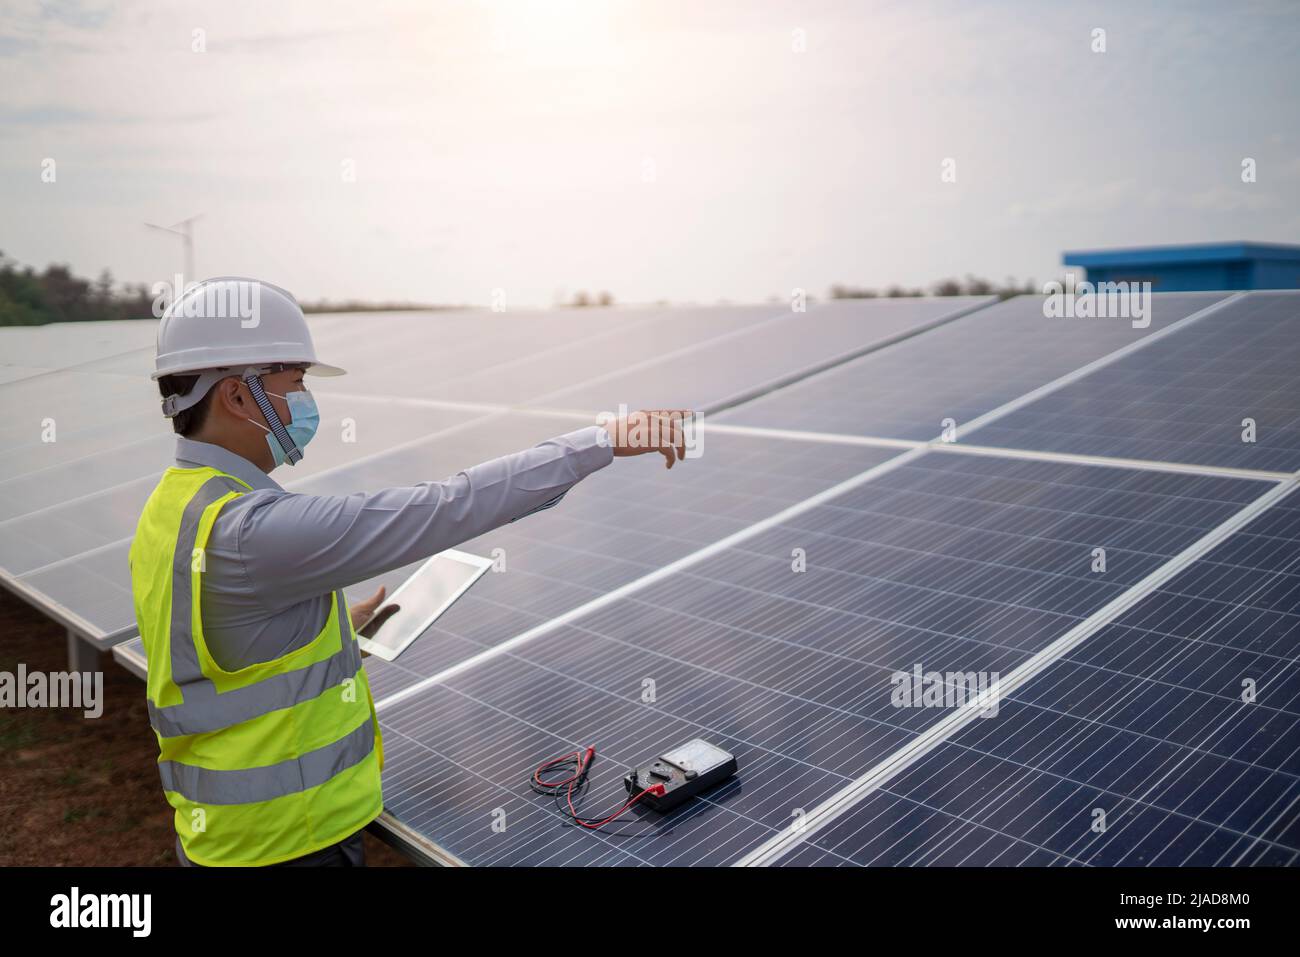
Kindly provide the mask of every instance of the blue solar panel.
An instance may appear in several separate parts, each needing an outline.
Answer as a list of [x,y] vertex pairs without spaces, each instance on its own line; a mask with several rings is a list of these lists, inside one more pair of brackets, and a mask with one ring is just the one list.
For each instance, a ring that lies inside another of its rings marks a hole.
[[1124,320],[1045,319],[1041,296],[1022,296],[985,309],[719,415],[716,421],[768,427],[922,440],[937,437],[947,417],[960,425],[1225,298],[1223,294],[1205,293],[1154,295],[1150,327],[1138,330]]
[[[781,859],[781,864],[880,864],[1291,865],[1300,857],[1300,506],[1292,494],[1003,701],[996,719],[974,721]],[[1243,682],[1255,684],[1255,702],[1243,703]]]
[[[1135,352],[971,434],[970,441],[987,445],[1278,471],[1300,470],[1300,333],[1300,294],[1255,292],[1147,348]],[[1254,436],[1247,435],[1245,419],[1254,419]]]
[[[944,708],[897,708],[891,703],[892,675],[920,661],[929,669],[1007,673],[1271,486],[1254,481],[929,453],[671,577],[380,710],[389,756],[385,774],[386,807],[401,820],[471,864],[540,863],[700,864],[732,862],[790,823],[796,808],[810,809],[938,720]],[[582,744],[596,744],[602,755],[593,770],[591,809],[617,803],[625,768],[677,742],[704,735],[738,755],[740,778],[667,817],[642,817],[625,828],[646,835],[618,837],[568,828],[524,782],[538,762]],[[1109,551],[1106,574],[1089,571],[1095,547]],[[807,571],[792,570],[793,549],[805,549]],[[655,700],[643,699],[652,680]]]

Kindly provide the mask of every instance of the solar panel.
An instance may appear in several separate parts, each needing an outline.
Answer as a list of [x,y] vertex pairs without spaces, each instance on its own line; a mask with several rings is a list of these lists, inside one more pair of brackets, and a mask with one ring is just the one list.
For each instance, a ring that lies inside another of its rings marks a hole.
[[516,405],[597,376],[615,374],[668,350],[690,350],[708,340],[734,335],[788,314],[788,307],[737,306],[688,309],[577,309],[558,312],[461,313],[433,314],[422,320],[397,314],[390,318],[365,317],[335,331],[347,343],[343,348],[351,364],[347,378],[321,384],[324,390],[363,396],[398,396],[419,399]]
[[[147,379],[143,385],[125,377],[69,370],[58,370],[0,385],[0,396],[8,413],[0,426],[0,481],[59,465],[76,462],[159,433],[157,404],[150,399]],[[152,430],[142,428],[146,414]]]
[[[385,803],[392,814],[470,864],[731,863],[868,767],[910,741],[938,718],[936,710],[893,708],[891,676],[922,661],[927,670],[1009,671],[1267,489],[1265,482],[928,453],[648,589],[612,604],[380,709],[386,740]],[[628,829],[652,832],[632,839],[574,832],[526,787],[526,777],[544,758],[593,743],[606,758],[593,769],[593,808],[617,801],[623,769],[671,743],[703,734],[738,756],[741,778],[669,819],[634,821]],[[1088,571],[1095,547],[1109,551],[1106,575]],[[795,548],[806,549],[808,571],[791,571]],[[653,704],[642,700],[648,679],[656,690]],[[491,826],[503,812],[505,832]]]
[[58,369],[72,369],[95,363],[139,349],[148,349],[151,359],[156,337],[156,323],[128,320],[88,322],[70,322],[33,326],[9,326],[0,328],[0,367],[11,366],[45,370]]
[[958,426],[1107,354],[1133,343],[1223,299],[1225,294],[1155,294],[1150,327],[1139,330],[1120,320],[1046,319],[1041,296],[1021,296],[978,311],[941,327],[716,416],[718,422],[766,427],[929,441],[941,432],[944,419],[952,418]]
[[806,313],[793,313],[789,307],[774,307],[770,317],[732,334],[697,343],[679,354],[657,355],[675,343],[655,330],[643,351],[649,360],[626,368],[608,367],[604,373],[533,399],[534,403],[596,410],[617,409],[621,403],[630,408],[690,408],[709,411],[736,403],[786,381],[860,353],[894,343],[953,320],[993,301],[990,297],[935,298],[832,301],[811,306]]
[[1107,366],[974,433],[971,440],[989,445],[1290,472],[1300,468],[1300,389],[1296,389],[1296,373],[1300,366],[1300,294],[1254,292],[1167,338]]
[[[1300,508],[1292,494],[1001,703],[998,720],[973,722],[780,860],[782,864],[1099,865],[1292,865],[1300,856],[1300,681],[1295,652],[1300,639]],[[1248,682],[1255,697],[1242,700]]]
[[43,368],[14,365],[0,366],[0,385],[42,374],[51,370]]
[[[1273,471],[1300,466],[1300,413],[1288,384],[1298,370],[1295,295],[1159,294],[1149,329],[1109,320],[1046,320],[1040,299],[828,302],[796,315],[783,306],[357,315],[313,317],[318,352],[354,374],[315,382],[326,424],[291,487],[326,494],[424,481],[586,424],[596,409],[662,405],[703,407],[725,426],[707,432],[706,455],[666,474],[656,456],[616,463],[573,488],[560,507],[483,535],[463,547],[505,559],[396,663],[366,660],[386,738],[385,821],[443,856],[474,864],[963,864],[1300,863],[1300,676],[1296,676],[1300,512]],[[7,582],[77,630],[115,640],[134,630],[124,557],[140,506],[170,453],[148,382],[153,324],[148,343],[131,344],[120,329],[77,351],[73,367],[40,372],[39,332],[18,339],[28,351],[0,369],[0,398],[23,410],[53,409],[68,443],[47,449],[19,417],[0,432],[0,565]],[[525,785],[536,764],[585,743],[599,748],[588,810],[620,803],[625,769],[700,734],[738,755],[740,776],[667,817],[634,812],[618,833],[578,831]],[[1017,676],[994,718],[964,723],[959,701],[898,708],[893,693],[918,664],[925,673]],[[1242,406],[1258,420],[1259,440],[1248,453],[1222,419]],[[954,447],[925,448],[948,418],[979,426]],[[403,580],[414,564],[348,589],[354,597]],[[1259,701],[1241,704],[1241,677],[1254,677]],[[120,658],[139,668],[139,640],[120,646]],[[812,814],[813,833],[792,838],[790,824]]]

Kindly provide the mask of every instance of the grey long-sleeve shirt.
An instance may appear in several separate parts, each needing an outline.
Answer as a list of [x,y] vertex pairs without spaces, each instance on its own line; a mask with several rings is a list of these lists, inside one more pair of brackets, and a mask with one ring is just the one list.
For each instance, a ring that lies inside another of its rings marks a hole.
[[614,452],[602,427],[594,426],[553,438],[530,449],[470,467],[442,481],[339,496],[287,492],[253,463],[222,447],[177,436],[176,459],[178,467],[212,466],[234,476],[253,489],[222,506],[206,547],[201,610],[205,640],[216,663],[227,671],[279,657],[312,641],[328,615],[331,592],[458,545],[485,532],[555,504],[576,482],[610,463]]

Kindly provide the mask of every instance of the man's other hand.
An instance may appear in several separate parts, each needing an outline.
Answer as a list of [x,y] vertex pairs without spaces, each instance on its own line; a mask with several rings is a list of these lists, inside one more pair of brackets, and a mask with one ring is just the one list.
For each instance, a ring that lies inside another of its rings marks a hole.
[[350,621],[354,632],[358,631],[370,618],[383,600],[386,594],[385,586],[380,586],[372,596],[355,604],[349,603]]
[[682,422],[695,416],[691,410],[676,410],[656,409],[638,411],[621,418],[610,415],[603,415],[597,419],[609,436],[614,455],[619,457],[658,452],[664,456],[667,469],[686,456],[686,435]]

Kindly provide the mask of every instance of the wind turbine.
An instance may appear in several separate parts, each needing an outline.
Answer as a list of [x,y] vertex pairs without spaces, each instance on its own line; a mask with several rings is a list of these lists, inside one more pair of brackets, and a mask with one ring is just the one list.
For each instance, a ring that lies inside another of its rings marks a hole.
[[183,243],[185,275],[185,283],[197,282],[194,264],[193,235],[192,224],[203,215],[198,213],[169,227],[156,225],[151,223],[145,223],[146,227],[180,236]]

